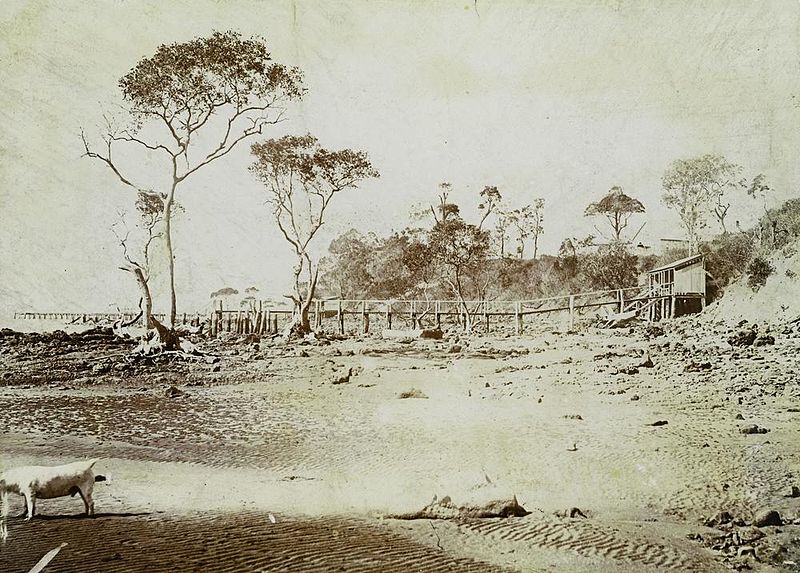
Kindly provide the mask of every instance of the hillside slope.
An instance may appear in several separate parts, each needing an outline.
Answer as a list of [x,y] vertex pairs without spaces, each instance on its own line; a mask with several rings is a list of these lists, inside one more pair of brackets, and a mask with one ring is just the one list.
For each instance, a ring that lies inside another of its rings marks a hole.
[[727,287],[723,296],[720,300],[708,306],[706,314],[710,319],[728,322],[736,322],[743,319],[753,322],[759,321],[780,324],[800,318],[800,239],[794,241],[785,247],[772,253],[768,258],[775,269],[774,273],[768,277],[766,284],[754,292],[748,285],[746,274]]

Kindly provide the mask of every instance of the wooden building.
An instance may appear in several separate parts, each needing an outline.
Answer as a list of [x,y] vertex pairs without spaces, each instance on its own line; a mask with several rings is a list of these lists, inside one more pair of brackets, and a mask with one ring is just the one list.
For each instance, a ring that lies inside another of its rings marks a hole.
[[648,271],[648,295],[651,299],[649,314],[650,320],[656,320],[700,312],[705,307],[706,287],[706,275],[703,254],[696,254]]

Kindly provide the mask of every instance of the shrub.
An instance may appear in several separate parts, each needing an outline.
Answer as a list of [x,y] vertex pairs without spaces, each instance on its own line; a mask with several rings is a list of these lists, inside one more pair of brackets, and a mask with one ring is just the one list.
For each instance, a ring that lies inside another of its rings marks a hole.
[[757,255],[750,263],[747,268],[748,281],[748,285],[755,291],[766,284],[767,278],[775,272],[774,266],[767,260]]
[[710,279],[707,285],[707,294],[710,301],[718,299],[724,288],[742,275],[753,255],[755,246],[752,237],[745,233],[734,233],[720,236],[701,245],[701,251],[705,256],[705,267]]
[[585,265],[586,274],[592,289],[607,290],[636,286],[638,277],[638,260],[637,256],[629,252],[623,243],[613,243],[615,244],[601,246],[596,254],[588,256]]

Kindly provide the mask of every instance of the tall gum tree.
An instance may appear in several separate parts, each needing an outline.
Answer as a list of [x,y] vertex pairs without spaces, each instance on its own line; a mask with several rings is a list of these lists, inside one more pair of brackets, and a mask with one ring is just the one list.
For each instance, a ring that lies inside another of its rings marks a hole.
[[141,193],[147,186],[139,182],[143,169],[130,169],[117,159],[121,154],[142,153],[163,162],[164,168],[163,209],[162,213],[164,242],[167,253],[170,291],[169,324],[174,328],[177,311],[175,284],[175,267],[171,225],[176,193],[186,180],[206,166],[227,155],[243,141],[262,133],[265,127],[280,122],[284,117],[286,103],[302,97],[305,92],[301,70],[273,62],[264,40],[258,37],[245,39],[235,32],[227,31],[185,42],[159,46],[154,55],[143,59],[118,82],[127,106],[125,127],[121,128],[107,120],[101,146],[93,146],[82,129],[81,135],[86,156],[102,161],[123,184]]
[[506,217],[508,218],[509,226],[516,232],[517,250],[518,257],[522,259],[524,255],[525,241],[532,237],[533,241],[533,260],[536,260],[538,256],[538,244],[540,236],[544,233],[543,221],[545,201],[541,198],[536,198],[533,203],[507,212]]
[[742,167],[728,162],[721,156],[707,154],[699,157],[674,161],[666,171],[662,180],[663,195],[662,200],[666,206],[677,211],[687,235],[690,255],[697,252],[700,231],[707,226],[706,217],[712,213],[720,224],[723,234],[727,234],[726,219],[730,207],[729,194],[732,190],[746,187],[745,183],[739,179]]
[[321,147],[315,137],[309,134],[304,136],[289,136],[251,145],[251,151],[256,160],[251,166],[251,172],[265,185],[267,200],[280,232],[293,249],[297,261],[293,269],[293,292],[290,297],[294,305],[294,318],[290,332],[297,337],[311,332],[309,309],[316,289],[319,267],[310,254],[311,243],[324,223],[326,211],[335,196],[348,189],[356,188],[359,182],[379,176],[365,152],[346,149],[332,151]]

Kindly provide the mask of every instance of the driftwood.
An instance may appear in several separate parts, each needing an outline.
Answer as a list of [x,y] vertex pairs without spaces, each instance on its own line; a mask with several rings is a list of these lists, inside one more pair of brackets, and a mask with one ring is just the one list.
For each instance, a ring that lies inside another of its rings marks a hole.
[[606,328],[615,328],[623,326],[636,319],[637,314],[636,310],[619,313],[613,313],[609,314],[602,320],[603,322],[602,326]]
[[140,312],[131,320],[127,322],[125,322],[121,320],[120,323],[122,323],[118,326],[121,328],[125,328],[130,326],[134,324],[138,321],[140,320],[144,313],[144,311],[140,309]]
[[426,519],[493,518],[522,517],[530,513],[518,503],[515,495],[508,499],[497,499],[484,502],[475,502],[456,505],[448,495],[439,500],[435,495],[433,499],[427,506],[418,511],[410,513],[391,515],[390,518],[407,520]]

